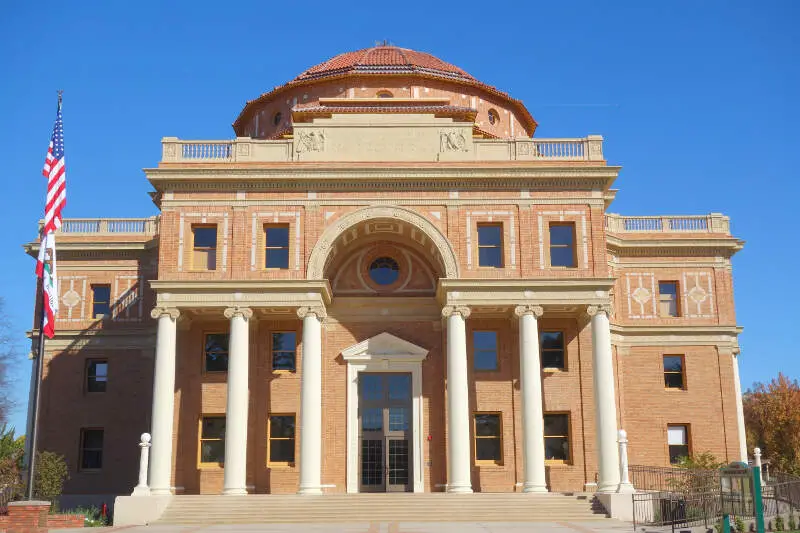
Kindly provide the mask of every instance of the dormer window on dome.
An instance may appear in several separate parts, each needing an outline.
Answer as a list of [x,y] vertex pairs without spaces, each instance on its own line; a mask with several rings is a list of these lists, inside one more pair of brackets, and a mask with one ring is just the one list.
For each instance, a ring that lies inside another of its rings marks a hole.
[[377,98],[391,98],[394,96],[390,91],[386,90],[381,90],[376,93]]
[[495,125],[499,124],[500,118],[498,112],[494,109],[490,109],[488,112],[488,120],[491,125]]

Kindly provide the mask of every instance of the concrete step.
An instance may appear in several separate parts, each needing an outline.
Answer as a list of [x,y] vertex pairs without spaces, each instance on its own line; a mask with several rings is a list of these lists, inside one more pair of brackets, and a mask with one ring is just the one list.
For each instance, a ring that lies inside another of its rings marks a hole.
[[398,494],[331,494],[319,496],[277,495],[223,496],[218,495],[176,496],[158,523],[171,524],[315,523],[338,522],[404,521],[432,522],[494,521],[576,521],[595,520],[605,517],[605,512],[593,505],[593,501],[585,495],[496,493],[456,494],[434,493],[419,494],[402,493]]

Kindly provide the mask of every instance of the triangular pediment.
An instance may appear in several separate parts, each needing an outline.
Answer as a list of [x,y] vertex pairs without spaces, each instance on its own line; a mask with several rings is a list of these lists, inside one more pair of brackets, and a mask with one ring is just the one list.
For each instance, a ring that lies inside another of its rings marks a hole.
[[400,338],[387,332],[384,332],[349,347],[342,351],[342,356],[346,361],[353,360],[385,359],[414,360],[420,361],[425,359],[428,353],[428,350],[408,341]]

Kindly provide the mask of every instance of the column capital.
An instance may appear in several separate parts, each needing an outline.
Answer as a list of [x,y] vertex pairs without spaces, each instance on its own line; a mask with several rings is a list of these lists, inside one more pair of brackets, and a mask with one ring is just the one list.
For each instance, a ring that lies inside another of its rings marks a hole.
[[180,316],[180,312],[177,308],[173,308],[167,307],[159,306],[151,309],[151,318],[157,319],[164,315],[168,315],[172,320],[176,320]]
[[542,316],[544,311],[542,306],[536,305],[520,305],[515,307],[514,314],[519,318],[528,314],[530,314],[537,318]]
[[245,320],[249,320],[252,317],[253,313],[252,309],[245,307],[235,306],[224,309],[224,314],[225,318],[231,319],[236,316],[242,316]]
[[320,320],[327,318],[327,313],[325,307],[322,305],[314,305],[310,306],[299,307],[297,310],[297,316],[301,319],[303,319],[307,316],[315,315]]
[[442,317],[447,318],[455,314],[459,314],[465,319],[469,317],[471,313],[471,309],[466,306],[445,306],[442,310]]
[[586,313],[589,317],[593,317],[599,313],[604,313],[609,317],[611,313],[611,306],[608,304],[600,304],[598,305],[587,305]]

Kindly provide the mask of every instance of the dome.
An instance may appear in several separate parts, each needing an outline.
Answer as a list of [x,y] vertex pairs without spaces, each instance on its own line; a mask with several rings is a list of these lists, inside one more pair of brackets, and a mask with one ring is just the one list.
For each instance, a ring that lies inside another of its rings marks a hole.
[[298,76],[294,81],[317,79],[351,73],[356,74],[422,74],[454,80],[473,82],[478,81],[462,69],[427,53],[394,46],[383,45],[340,54],[324,62],[310,68]]

